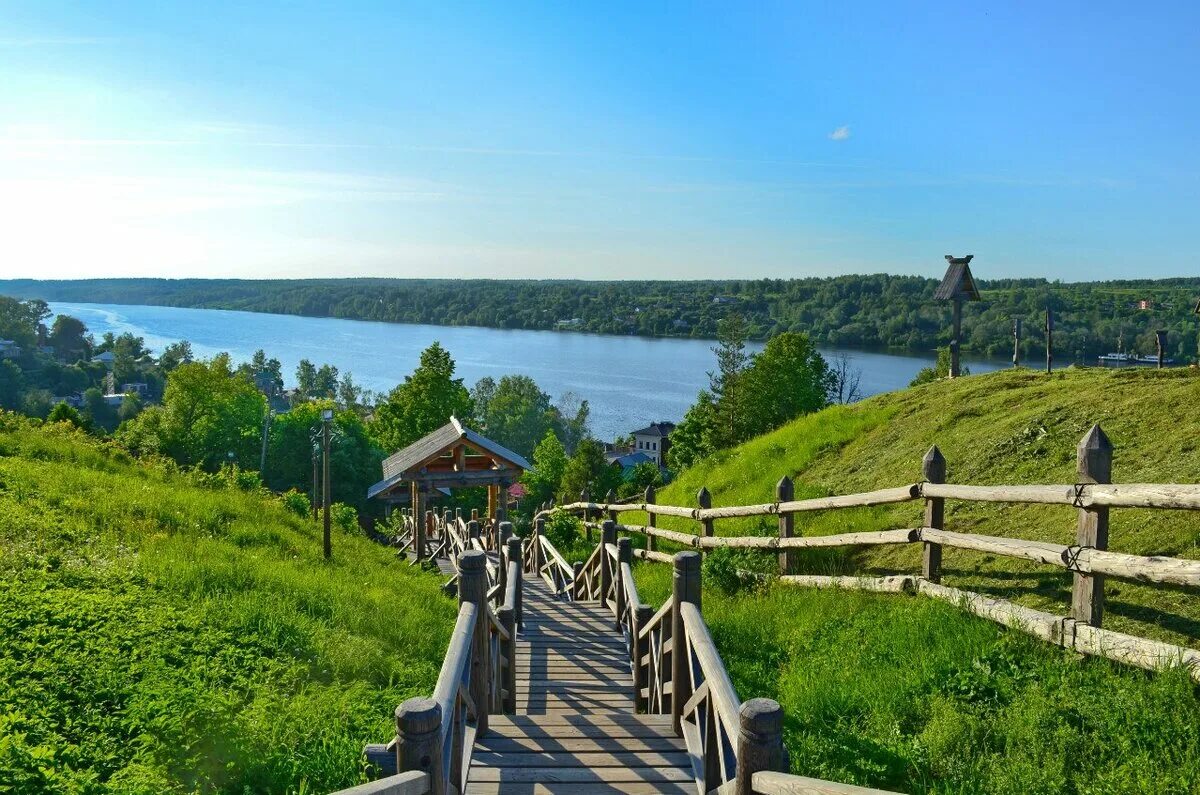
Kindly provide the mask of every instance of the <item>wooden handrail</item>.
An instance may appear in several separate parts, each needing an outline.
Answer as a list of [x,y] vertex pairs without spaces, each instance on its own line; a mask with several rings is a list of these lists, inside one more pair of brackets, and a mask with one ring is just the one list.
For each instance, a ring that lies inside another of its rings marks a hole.
[[444,737],[448,734],[451,722],[454,715],[454,701],[457,697],[471,659],[471,644],[479,609],[473,603],[463,603],[460,608],[456,622],[433,694],[433,700],[441,707],[442,713],[441,731]]
[[[895,795],[894,792],[815,779],[773,771],[760,771],[752,776],[753,795]],[[737,791],[733,788],[724,786],[718,790],[719,795],[732,795]]]
[[735,732],[739,722],[738,713],[741,703],[739,699],[707,626],[697,605],[685,602],[679,605],[687,635],[689,649],[701,669],[708,692],[717,708],[721,721],[729,732]]
[[422,771],[408,771],[339,791],[331,795],[425,795],[431,792],[430,775]]

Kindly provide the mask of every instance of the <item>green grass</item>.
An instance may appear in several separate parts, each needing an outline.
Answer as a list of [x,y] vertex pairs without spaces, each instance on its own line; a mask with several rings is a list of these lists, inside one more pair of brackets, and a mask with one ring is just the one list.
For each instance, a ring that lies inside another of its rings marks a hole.
[[10,415],[0,415],[0,652],[0,793],[324,792],[361,781],[361,745],[391,737],[393,709],[406,697],[431,692],[453,620],[454,604],[439,594],[437,576],[403,565],[387,550],[357,536],[335,535],[333,562],[321,560],[319,526],[288,513],[268,495],[199,485],[197,479],[167,466],[140,465],[118,450],[61,429],[38,429]]
[[[774,696],[785,707],[787,741],[795,773],[908,792],[983,793],[1200,792],[1200,706],[1195,685],[1181,672],[1148,673],[1101,660],[1086,659],[966,614],[954,606],[921,597],[802,589],[774,584],[759,592],[728,595],[706,585],[704,612],[741,697]],[[1193,370],[1161,371],[1004,372],[932,384],[813,414],[694,468],[659,493],[662,503],[694,505],[696,490],[706,484],[718,506],[773,501],[775,482],[785,474],[795,478],[797,497],[851,493],[921,480],[921,458],[932,443],[944,451],[951,481],[977,484],[1074,482],[1076,444],[1093,422],[1100,422],[1115,444],[1114,480],[1129,482],[1197,482],[1200,478],[1200,438],[1196,425],[1200,378]],[[1068,610],[1071,576],[1058,569],[958,550],[945,550],[945,582],[1064,614]],[[1200,600],[1196,593],[1109,581],[1105,627],[1198,647]],[[948,530],[1067,542],[1074,538],[1075,510],[1066,507],[948,504]],[[1133,553],[1199,558],[1200,516],[1186,512],[1113,510],[1110,548]],[[884,547],[863,551],[815,551],[802,557],[803,571],[826,573],[919,572],[919,548]],[[797,532],[808,535],[919,526],[921,507],[905,505],[798,515]],[[670,567],[643,563],[636,568],[643,600],[659,605],[669,592]],[[719,520],[717,534],[776,534],[775,519]],[[695,522],[660,516],[660,525],[695,532]]]

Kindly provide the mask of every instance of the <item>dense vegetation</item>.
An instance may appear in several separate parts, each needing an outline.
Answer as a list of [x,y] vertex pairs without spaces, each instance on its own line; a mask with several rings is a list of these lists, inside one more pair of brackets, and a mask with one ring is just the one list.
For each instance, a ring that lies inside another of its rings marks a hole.
[[[740,694],[775,696],[786,708],[786,738],[796,772],[908,792],[983,793],[1185,792],[1200,788],[1200,703],[1195,685],[1180,671],[1152,674],[1096,659],[1084,659],[922,597],[814,591],[779,585],[722,593],[708,567],[703,607]],[[1192,428],[1179,423],[1200,405],[1200,375],[1195,371],[1064,371],[1053,375],[1017,370],[939,382],[815,413],[696,465],[659,493],[659,501],[692,506],[702,484],[712,490],[715,506],[769,501],[780,476],[795,477],[798,497],[850,492],[919,481],[921,456],[935,442],[947,457],[950,481],[975,483],[1073,483],[1076,445],[1092,422],[1100,421],[1115,445],[1114,480],[1129,482],[1197,482],[1200,478],[1200,445]],[[1061,614],[1068,611],[1071,577],[1061,570],[994,556],[948,549],[944,564],[945,582]],[[1109,581],[1105,627],[1200,648],[1200,601],[1194,593]],[[1069,507],[950,503],[946,519],[948,529],[1070,543],[1077,518]],[[1113,510],[1110,547],[1125,552],[1197,558],[1200,516],[1186,512]],[[919,548],[894,546],[861,552],[819,551],[802,556],[802,571],[821,573],[919,572]],[[922,508],[910,504],[797,516],[797,532],[808,535],[917,526]],[[669,567],[645,563],[637,568],[643,597],[657,604],[669,593]],[[777,525],[769,518],[717,521],[717,534],[775,534]],[[689,521],[660,517],[661,526],[695,529]]]
[[361,776],[361,745],[389,737],[393,707],[405,698],[432,690],[453,620],[453,603],[438,592],[438,576],[398,563],[392,552],[356,534],[339,533],[332,562],[321,560],[320,528],[247,481],[183,471],[163,460],[136,462],[119,448],[64,424],[44,425],[0,412],[0,636],[0,791],[18,793],[320,793],[355,783]]
[[[929,350],[948,342],[948,306],[932,301],[936,279],[877,274],[783,280],[573,282],[567,281],[338,279],[334,280],[207,280],[117,279],[70,281],[0,280],[0,294],[56,300],[217,308],[381,321],[528,329],[565,328],[596,333],[715,338],[719,321],[735,310],[747,319],[752,339],[765,339],[784,331],[806,332],[818,346]],[[1012,350],[1012,319],[1025,318],[1024,358],[1043,354],[1042,327],[1047,306],[1056,312],[1056,355],[1061,362],[1077,361],[1116,349],[1121,339],[1126,349],[1149,355],[1155,351],[1154,329],[1167,329],[1169,355],[1189,361],[1198,353],[1198,325],[1192,312],[1200,292],[1200,278],[1067,284],[1040,279],[978,280],[984,299],[964,308],[964,352],[1008,356]],[[986,269],[977,263],[976,276],[986,276]],[[1141,300],[1150,301],[1150,310],[1138,309]]]

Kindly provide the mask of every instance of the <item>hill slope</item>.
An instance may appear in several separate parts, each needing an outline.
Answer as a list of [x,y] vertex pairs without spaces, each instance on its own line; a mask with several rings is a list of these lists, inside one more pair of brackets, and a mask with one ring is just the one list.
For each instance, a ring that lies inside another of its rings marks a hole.
[[[1180,671],[1152,674],[1096,659],[1085,659],[925,597],[802,589],[777,584],[728,596],[706,582],[703,609],[740,695],[776,697],[785,709],[785,734],[794,772],[904,792],[1009,793],[1183,792],[1200,790],[1200,702],[1195,685]],[[1200,401],[1200,377],[1189,371],[1036,373],[1018,370],[931,384],[808,416],[687,472],[659,495],[662,503],[693,505],[699,486],[708,485],[718,506],[771,501],[779,477],[794,476],[798,497],[853,492],[919,481],[921,458],[932,443],[943,449],[952,481],[976,483],[1073,483],[1076,444],[1093,421],[1101,422],[1115,445],[1114,479],[1122,481],[1200,481],[1200,445],[1195,418]],[[1059,570],[946,549],[944,567],[946,583],[1002,595],[1064,614],[1067,610],[1071,577]],[[1200,631],[1200,598],[1193,592],[1153,589],[1110,581],[1105,626],[1194,646]],[[948,529],[1067,542],[1074,537],[1075,511],[1063,506],[947,505]],[[1200,517],[1193,513],[1113,510],[1111,548],[1123,551],[1199,557]],[[796,530],[815,534],[917,526],[922,518],[919,504],[801,515]],[[919,548],[805,555],[806,571],[845,573],[919,571]],[[648,563],[636,567],[643,599],[658,605],[670,594],[670,567]],[[772,518],[717,521],[717,534],[776,534]],[[659,517],[661,525],[694,531],[695,523]]]
[[335,560],[322,561],[318,526],[286,512],[275,498],[210,483],[163,466],[134,463],[124,453],[61,427],[39,428],[11,414],[0,414],[0,754],[0,792],[161,793],[208,792],[324,792],[357,782],[362,744],[390,736],[393,707],[409,696],[431,691],[453,620],[453,604],[438,593],[436,576],[399,564],[390,552],[361,537],[335,536]]

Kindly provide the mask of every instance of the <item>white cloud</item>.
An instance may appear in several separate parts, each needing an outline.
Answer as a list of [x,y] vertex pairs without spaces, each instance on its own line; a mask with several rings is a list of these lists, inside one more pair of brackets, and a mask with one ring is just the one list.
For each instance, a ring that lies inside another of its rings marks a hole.
[[844,125],[835,129],[828,135],[829,139],[837,142],[848,140],[851,136],[850,126]]

